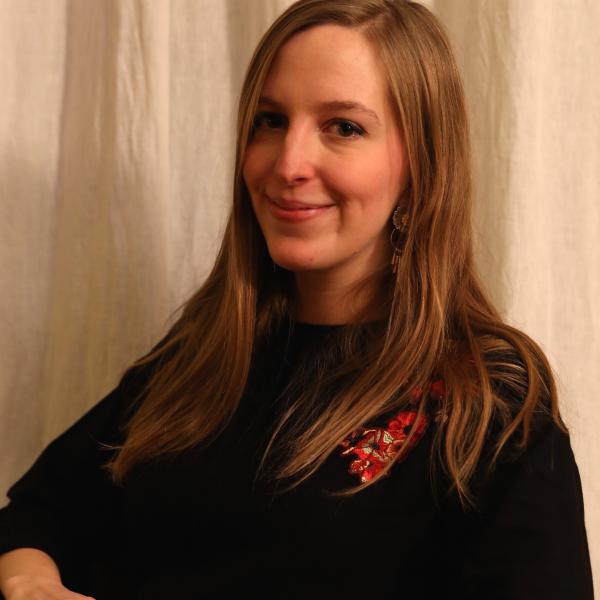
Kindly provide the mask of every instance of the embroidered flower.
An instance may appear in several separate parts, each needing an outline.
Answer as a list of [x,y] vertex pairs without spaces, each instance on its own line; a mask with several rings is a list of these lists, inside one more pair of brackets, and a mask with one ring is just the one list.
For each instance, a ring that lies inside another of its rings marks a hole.
[[[350,474],[359,476],[361,483],[365,483],[371,480],[390,462],[395,459],[399,461],[404,460],[410,450],[414,448],[424,435],[429,424],[429,419],[426,414],[418,415],[418,409],[408,409],[399,412],[389,420],[385,427],[369,428],[361,428],[353,433],[341,443],[342,449],[341,456],[355,456],[347,469]],[[445,393],[443,380],[433,382],[428,390],[433,400],[441,400]],[[419,388],[414,390],[411,395],[411,404],[415,404],[422,398],[423,390]],[[412,431],[408,444],[403,446]]]
[[443,380],[437,380],[432,383],[430,389],[430,395],[431,399],[439,401],[443,399],[445,395],[445,385]]

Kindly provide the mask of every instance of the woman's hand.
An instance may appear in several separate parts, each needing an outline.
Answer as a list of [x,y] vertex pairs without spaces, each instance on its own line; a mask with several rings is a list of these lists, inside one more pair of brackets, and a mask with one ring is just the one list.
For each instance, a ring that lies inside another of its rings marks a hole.
[[54,577],[30,575],[16,575],[7,579],[4,583],[4,593],[6,600],[93,600],[93,598],[76,593],[67,589],[58,581]]
[[57,565],[49,555],[42,551],[34,548],[19,548],[0,555],[0,590],[6,600],[94,600],[87,596],[82,595],[69,590],[62,585],[59,571]]

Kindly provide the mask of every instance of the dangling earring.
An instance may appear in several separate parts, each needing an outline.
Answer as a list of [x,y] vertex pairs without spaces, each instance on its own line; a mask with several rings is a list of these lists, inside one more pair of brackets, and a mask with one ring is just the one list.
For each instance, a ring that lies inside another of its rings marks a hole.
[[397,274],[398,264],[404,248],[404,244],[406,240],[406,233],[408,226],[408,212],[402,211],[400,205],[398,205],[393,212],[392,220],[393,228],[391,233],[390,240],[393,250],[393,254],[391,262],[393,274]]

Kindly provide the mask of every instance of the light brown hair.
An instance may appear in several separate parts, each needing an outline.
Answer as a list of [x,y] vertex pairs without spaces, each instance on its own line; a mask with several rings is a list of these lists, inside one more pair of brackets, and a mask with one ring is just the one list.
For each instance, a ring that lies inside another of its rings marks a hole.
[[[162,345],[134,366],[156,363],[142,402],[127,426],[126,441],[110,465],[114,479],[121,480],[135,464],[158,456],[179,453],[213,437],[225,427],[240,404],[249,373],[253,348],[285,319],[294,319],[294,275],[282,269],[273,270],[262,234],[253,213],[241,170],[261,89],[278,50],[292,34],[325,23],[358,29],[374,47],[386,74],[389,98],[405,140],[411,179],[402,200],[410,222],[397,274],[385,273],[378,298],[387,317],[377,336],[371,336],[356,365],[358,343],[355,327],[347,327],[337,348],[345,358],[320,381],[308,381],[283,418],[269,446],[284,445],[286,459],[274,468],[274,476],[296,484],[312,474],[351,431],[396,407],[405,406],[414,387],[425,387],[435,375],[445,380],[446,393],[442,405],[434,408],[439,416],[432,459],[439,462],[463,502],[472,501],[469,484],[490,443],[493,452],[487,457],[490,466],[516,431],[521,446],[526,445],[535,411],[546,411],[562,427],[551,370],[540,348],[526,335],[504,323],[481,287],[474,268],[471,227],[471,181],[468,130],[461,79],[445,34],[435,17],[419,3],[400,0],[300,0],[283,13],[264,35],[249,65],[240,99],[233,204],[221,247],[209,278],[189,301]],[[326,404],[314,402],[321,389],[336,390]],[[418,409],[428,411],[426,393]],[[351,494],[376,481],[353,488]],[[305,409],[321,405],[319,412]],[[490,440],[490,430],[498,433]]]

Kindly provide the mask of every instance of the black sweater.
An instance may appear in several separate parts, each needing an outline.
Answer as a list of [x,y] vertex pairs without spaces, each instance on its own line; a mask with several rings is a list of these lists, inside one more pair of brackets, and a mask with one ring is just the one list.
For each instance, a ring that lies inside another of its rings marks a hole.
[[273,485],[255,476],[257,464],[284,402],[282,392],[301,358],[308,359],[333,328],[299,324],[283,345],[281,335],[254,362],[248,386],[233,421],[213,443],[170,460],[158,460],[136,467],[122,486],[113,485],[103,466],[111,454],[103,445],[121,441],[121,427],[133,399],[147,380],[149,369],[138,369],[123,379],[119,386],[48,447],[29,471],[9,491],[10,504],[0,511],[0,553],[24,546],[45,550],[58,563],[65,585],[99,600],[241,598],[339,598],[356,597],[482,600],[592,600],[593,596],[579,475],[568,439],[549,419],[540,425],[525,453],[502,460],[491,476],[481,483],[478,510],[462,511],[456,497],[431,480],[431,447],[436,422],[432,420],[417,443],[387,477],[353,496],[341,497],[327,493],[359,484],[360,453],[351,451],[370,434],[391,430],[389,417],[371,425],[330,456],[318,472],[292,491],[274,494]]

